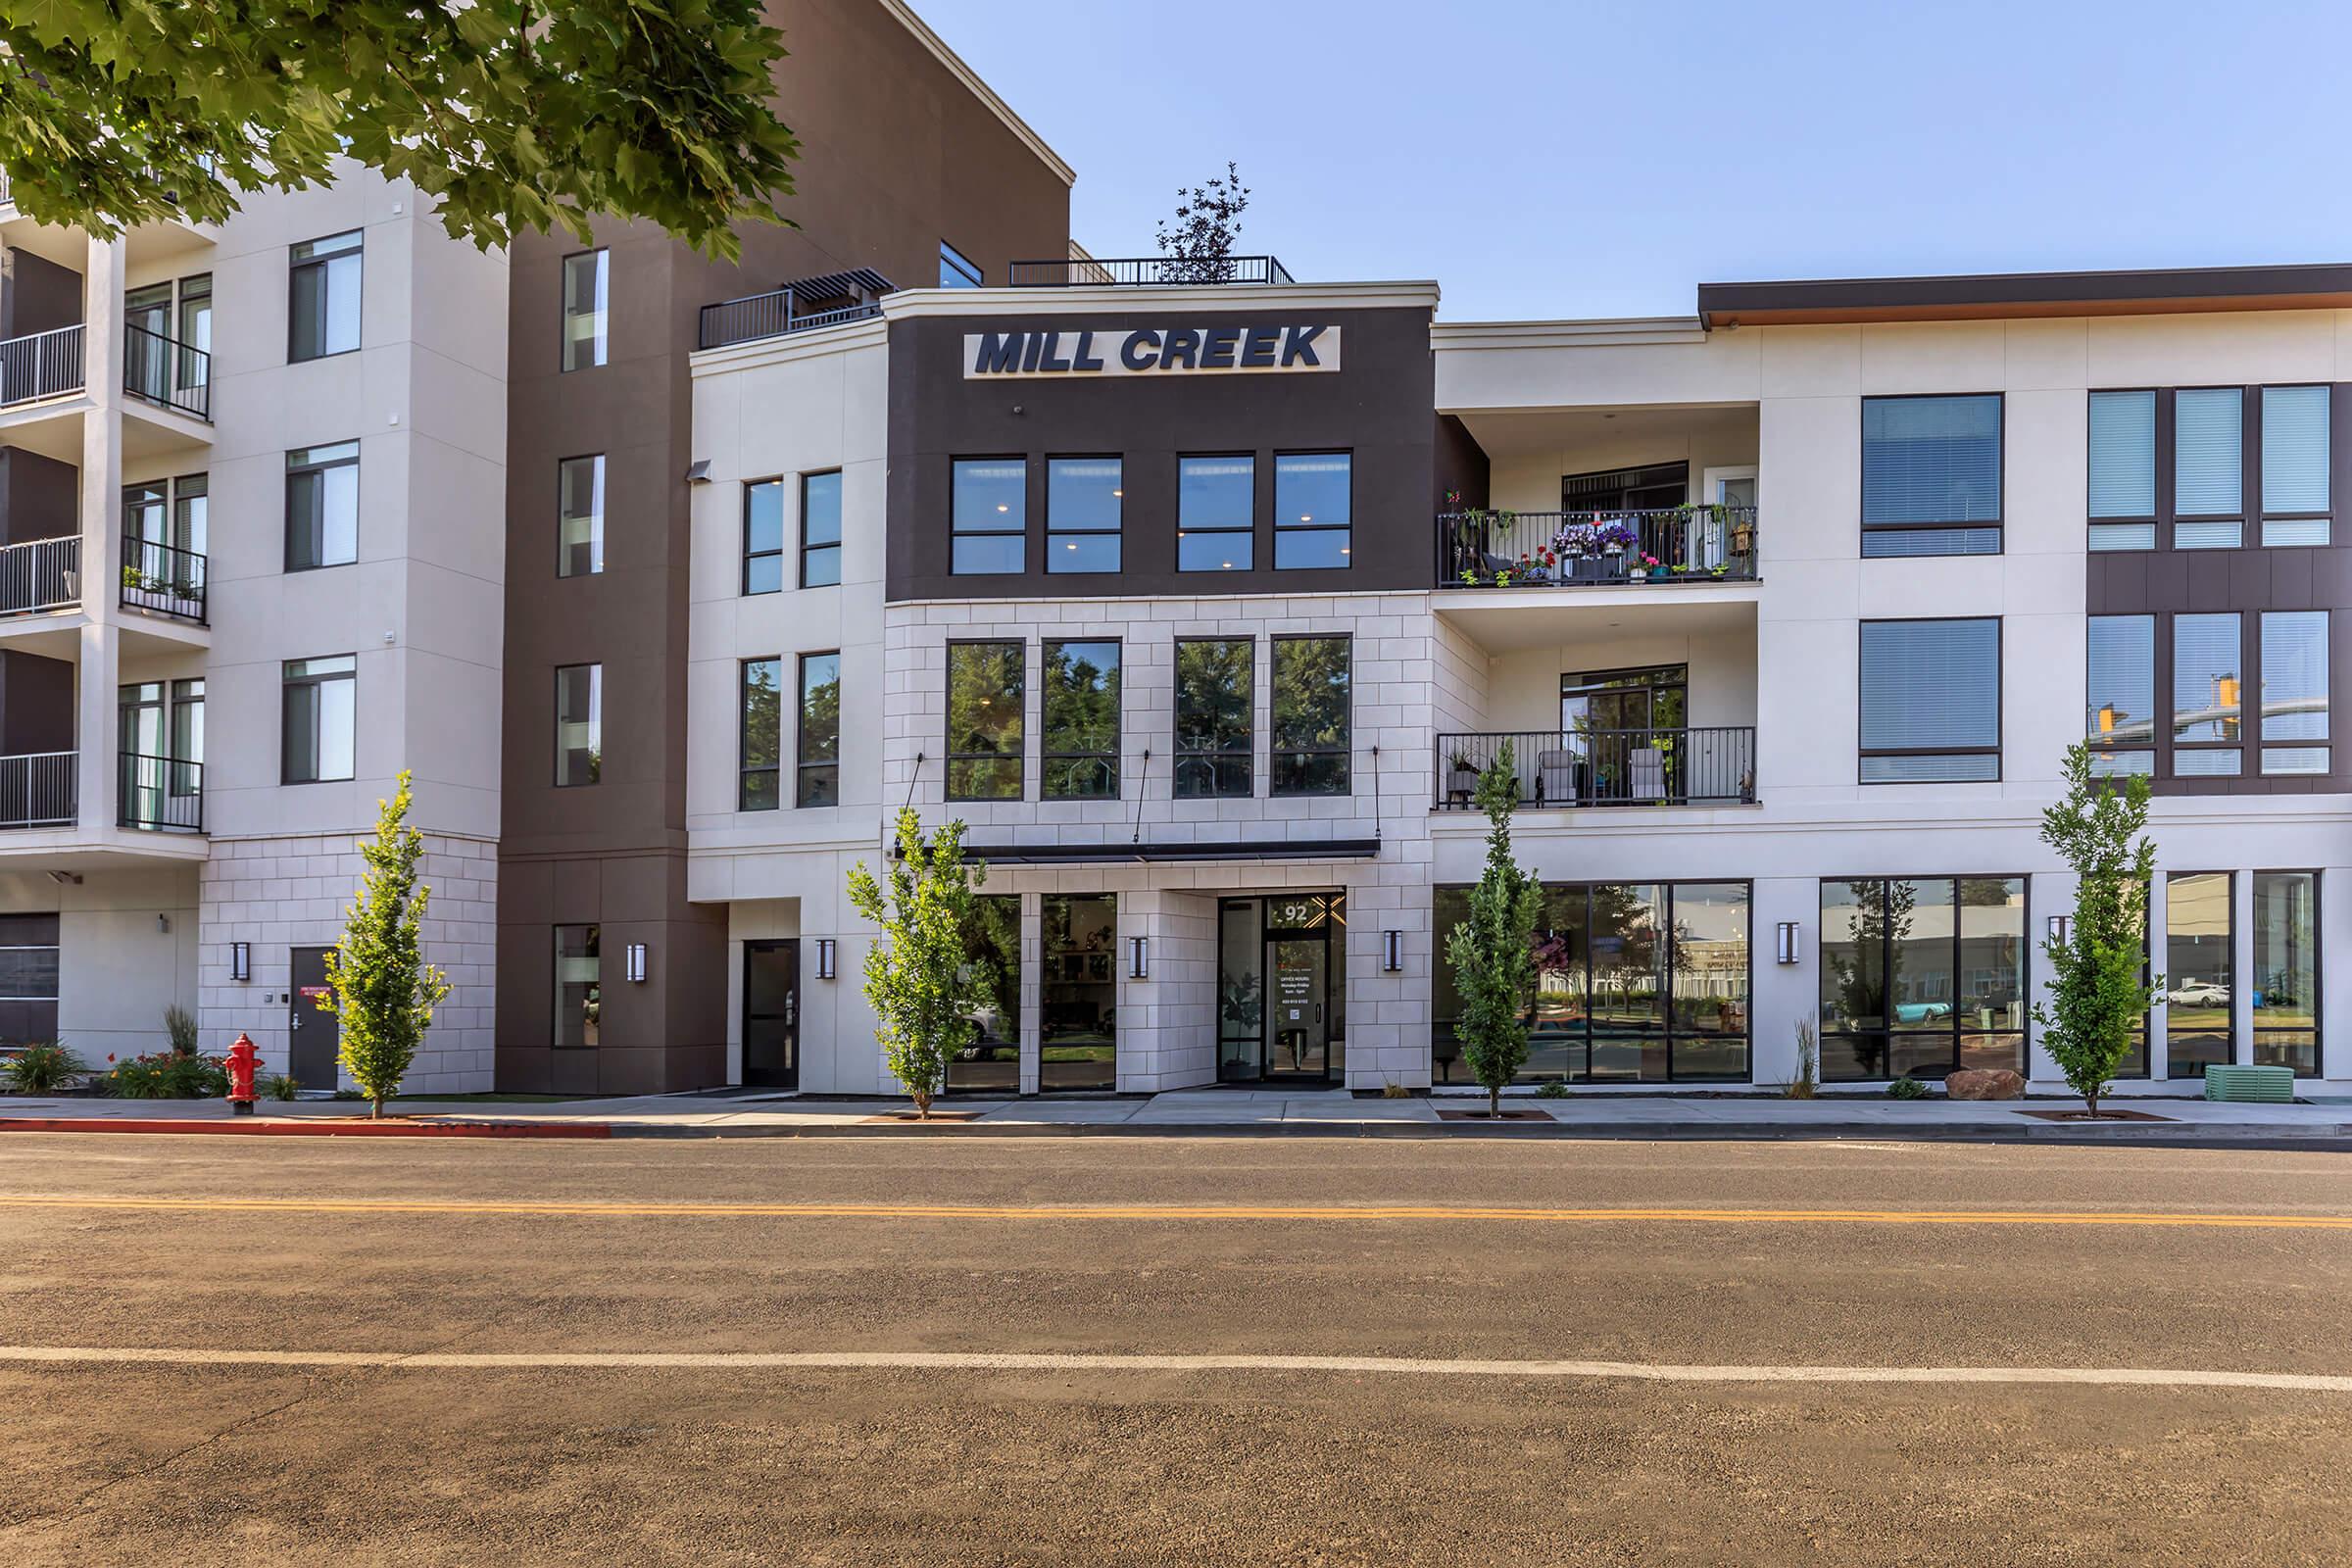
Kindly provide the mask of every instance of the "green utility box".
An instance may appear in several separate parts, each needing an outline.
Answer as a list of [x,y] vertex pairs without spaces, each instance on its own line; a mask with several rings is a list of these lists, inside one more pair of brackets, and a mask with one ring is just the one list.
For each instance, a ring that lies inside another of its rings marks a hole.
[[2283,1066],[2239,1066],[2208,1065],[2205,1069],[2205,1099],[2210,1102],[2291,1103],[2294,1099],[2294,1077],[2291,1068]]

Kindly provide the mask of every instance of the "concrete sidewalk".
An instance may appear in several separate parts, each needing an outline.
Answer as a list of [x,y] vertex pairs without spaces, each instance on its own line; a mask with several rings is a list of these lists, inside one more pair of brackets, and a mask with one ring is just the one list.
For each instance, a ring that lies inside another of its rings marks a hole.
[[[1148,1098],[941,1102],[933,1122],[915,1123],[904,1101],[805,1099],[787,1095],[686,1095],[536,1102],[400,1101],[392,1108],[408,1129],[441,1135],[627,1137],[1255,1134],[1259,1135],[1726,1139],[1854,1138],[2145,1142],[2352,1140],[2352,1101],[2289,1104],[2237,1104],[2141,1097],[2110,1103],[2164,1119],[2091,1124],[2051,1120],[2026,1112],[2067,1110],[2080,1102],[2055,1097],[2008,1102],[1898,1102],[1879,1096],[1830,1096],[1802,1102],[1763,1095],[1689,1098],[1589,1094],[1560,1099],[1509,1095],[1504,1107],[1520,1116],[1498,1123],[1439,1113],[1481,1109],[1483,1097],[1453,1094],[1399,1100],[1355,1097],[1343,1090],[1216,1089],[1170,1092]],[[368,1116],[365,1102],[344,1101],[265,1102],[256,1117],[233,1117],[225,1103],[0,1096],[0,1130],[222,1130],[329,1134]]]

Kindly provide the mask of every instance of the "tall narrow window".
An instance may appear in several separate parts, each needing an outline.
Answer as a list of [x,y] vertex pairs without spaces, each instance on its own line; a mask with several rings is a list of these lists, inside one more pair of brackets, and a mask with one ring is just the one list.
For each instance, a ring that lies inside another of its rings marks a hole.
[[206,681],[201,678],[180,678],[172,682],[171,738],[172,776],[171,794],[183,798],[200,796],[205,734]]
[[953,464],[951,572],[957,574],[1014,574],[1025,570],[1026,460],[1015,458],[955,460]]
[[2289,1066],[2298,1076],[2321,1076],[2318,874],[2307,870],[2253,873],[2253,1063]]
[[1178,640],[1174,646],[1176,687],[1174,795],[1178,799],[1248,798],[1253,794],[1252,720],[1254,702],[1253,641],[1250,639]]
[[841,579],[843,475],[839,470],[802,475],[801,482],[801,509],[802,530],[800,586],[806,588],[840,584]]
[[53,913],[0,914],[0,1045],[21,1046],[58,1040],[61,915]]
[[605,458],[602,454],[562,460],[559,477],[560,578],[602,573],[604,564]]
[[780,478],[748,482],[744,487],[744,542],[743,594],[751,595],[780,592],[783,588],[784,533],[784,483]]
[[2000,623],[1996,618],[1862,622],[1860,637],[1860,782],[1873,783],[1989,781],[2000,777]]
[[2086,736],[2091,745],[2093,770],[2105,774],[2152,773],[2156,733],[2153,614],[2089,616],[2087,623],[2088,647]]
[[1044,1091],[1115,1088],[1117,922],[1115,895],[1049,896],[1042,899],[1042,978],[1040,992],[1040,1088]]
[[1047,799],[1110,800],[1119,797],[1120,675],[1121,645],[1117,641],[1047,642],[1043,646],[1043,703],[1042,796]]
[[567,256],[563,263],[562,370],[568,371],[608,364],[609,251],[599,250]]
[[1021,898],[1017,895],[982,895],[971,898],[969,918],[962,930],[966,962],[990,994],[989,1004],[966,1015],[977,1029],[972,1044],[954,1057],[948,1065],[947,1087],[952,1091],[1019,1092],[1021,1049]]
[[1350,794],[1351,749],[1351,643],[1348,637],[1278,637],[1273,640],[1271,741],[1271,794],[1337,796]]
[[213,276],[207,272],[178,279],[178,292],[175,366],[175,387],[184,392],[208,385],[213,293]]
[[1251,570],[1255,508],[1253,458],[1245,455],[1183,457],[1179,458],[1178,536],[1178,568],[1186,571]]
[[2243,391],[2237,387],[2182,389],[2174,393],[2175,456],[2174,500],[2176,516],[2173,545],[2175,549],[2234,548],[2243,542]]
[[363,231],[355,230],[291,246],[290,259],[289,361],[301,362],[358,349],[361,341]]
[[2088,541],[2091,551],[2151,550],[2156,543],[2156,392],[2152,390],[2093,391],[2088,398]]
[[2328,723],[2330,612],[2327,611],[2262,612],[2259,622],[2261,686],[2260,707],[2261,772],[2271,775],[2329,773]]
[[1863,556],[1876,557],[1997,554],[2001,551],[2002,398],[1998,393],[1954,396],[1867,398],[1863,400]]
[[2205,1066],[2233,1062],[2234,1033],[2232,1001],[2233,879],[2231,873],[2173,873],[2167,880],[2165,978],[2169,1075],[2174,1078],[2201,1078]]
[[285,570],[297,571],[355,563],[359,517],[360,444],[357,440],[295,450],[287,453]]
[[2241,732],[2242,680],[2241,616],[2235,613],[2177,614],[2173,622],[2173,715],[2174,774],[2182,777],[2235,776],[2242,772]]
[[1344,567],[1349,564],[1351,545],[1351,455],[1347,453],[1277,455],[1275,462],[1275,568]]
[[967,259],[954,247],[943,240],[939,246],[939,287],[944,288],[978,288],[984,286],[984,273],[981,268]]
[[780,806],[781,721],[781,659],[769,658],[743,661],[739,667],[739,811],[777,809]]
[[1023,796],[1025,668],[1023,646],[1016,642],[950,643],[947,648],[947,691],[946,796],[950,801],[1017,800]]
[[1120,569],[1123,500],[1123,462],[1117,457],[1101,458],[1056,458],[1048,461],[1047,536],[1049,572],[1115,572]]
[[560,788],[592,785],[601,780],[601,663],[558,667],[556,674],[556,785]]
[[356,655],[285,662],[282,670],[281,718],[281,782],[289,784],[342,780],[354,777],[356,719]]
[[809,808],[839,805],[840,710],[841,683],[838,652],[804,655],[800,658],[797,807]]
[[2330,422],[2330,389],[2328,385],[2270,386],[2262,389],[2261,425],[2262,543],[2267,546],[2326,546],[2330,540],[2329,426]]
[[554,927],[554,1016],[553,1045],[558,1048],[593,1048],[600,1043],[601,985],[600,927],[592,923]]

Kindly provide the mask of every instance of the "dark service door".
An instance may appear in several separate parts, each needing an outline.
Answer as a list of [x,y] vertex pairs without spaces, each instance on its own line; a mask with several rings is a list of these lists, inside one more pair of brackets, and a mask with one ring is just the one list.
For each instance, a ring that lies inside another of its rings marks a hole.
[[797,996],[799,968],[797,940],[762,940],[744,943],[743,1083],[748,1086],[797,1089],[799,1076]]
[[327,994],[325,956],[330,949],[314,947],[291,949],[291,993],[289,1003],[290,1054],[289,1073],[302,1088],[332,1090],[338,1083],[339,1017],[318,1008],[318,1000]]

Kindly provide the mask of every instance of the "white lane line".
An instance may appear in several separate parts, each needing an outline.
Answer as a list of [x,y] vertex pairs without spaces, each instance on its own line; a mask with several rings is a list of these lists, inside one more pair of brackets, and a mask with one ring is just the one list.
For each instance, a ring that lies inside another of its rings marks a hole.
[[1721,1365],[1578,1360],[1433,1358],[1337,1355],[864,1351],[757,1352],[392,1352],[207,1348],[0,1346],[0,1363],[89,1364],[476,1370],[542,1369],[684,1370],[906,1370],[1049,1372],[1292,1372],[1715,1383],[2027,1385],[2246,1389],[2352,1395],[2352,1376],[2133,1367]]

